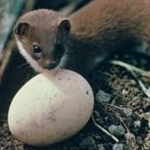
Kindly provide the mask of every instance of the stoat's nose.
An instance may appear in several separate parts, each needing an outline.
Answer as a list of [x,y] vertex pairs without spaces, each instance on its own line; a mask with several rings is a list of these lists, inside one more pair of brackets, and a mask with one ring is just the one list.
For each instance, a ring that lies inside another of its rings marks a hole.
[[53,62],[47,63],[45,64],[44,68],[50,70],[48,69],[52,69],[56,67],[57,65],[56,61],[51,61]]

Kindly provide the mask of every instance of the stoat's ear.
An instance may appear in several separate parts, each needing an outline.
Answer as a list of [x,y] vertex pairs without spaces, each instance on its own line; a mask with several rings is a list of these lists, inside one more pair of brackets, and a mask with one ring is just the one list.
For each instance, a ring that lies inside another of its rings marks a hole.
[[14,30],[15,34],[20,36],[25,35],[28,31],[30,27],[30,25],[28,23],[24,22],[23,23],[19,23],[15,26]]
[[59,26],[59,30],[67,32],[69,32],[71,28],[71,24],[69,19],[68,18],[64,18],[60,21]]

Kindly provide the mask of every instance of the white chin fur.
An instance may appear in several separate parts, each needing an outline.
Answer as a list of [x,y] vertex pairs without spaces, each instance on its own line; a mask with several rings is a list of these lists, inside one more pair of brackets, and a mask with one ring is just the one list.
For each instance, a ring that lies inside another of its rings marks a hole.
[[40,72],[44,72],[44,68],[43,70],[38,64],[26,51],[23,47],[22,43],[16,38],[16,42],[18,47],[21,54],[32,67],[32,69],[33,67],[35,71]]

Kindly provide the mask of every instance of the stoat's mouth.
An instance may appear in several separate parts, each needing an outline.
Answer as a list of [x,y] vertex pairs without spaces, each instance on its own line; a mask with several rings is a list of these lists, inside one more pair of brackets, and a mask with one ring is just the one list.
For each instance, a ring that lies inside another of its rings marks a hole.
[[62,58],[62,55],[57,55],[57,59],[56,57],[55,59],[50,61],[49,63],[45,64],[44,64],[43,68],[47,70],[53,69],[59,66],[60,63]]
[[53,69],[57,67],[57,64],[50,64],[48,68],[49,69]]
[[45,70],[48,70],[56,68],[58,65],[58,63],[51,63],[44,67]]

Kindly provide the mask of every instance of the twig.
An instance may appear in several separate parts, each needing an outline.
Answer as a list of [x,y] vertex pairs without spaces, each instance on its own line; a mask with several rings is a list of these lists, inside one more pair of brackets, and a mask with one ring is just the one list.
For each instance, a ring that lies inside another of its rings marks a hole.
[[142,75],[145,75],[146,74],[150,76],[150,73],[141,69],[138,68],[129,64],[125,63],[121,61],[115,60],[111,60],[109,63],[116,65],[118,65],[124,67],[128,70],[130,71],[133,70],[131,71],[136,71],[138,73]]
[[92,119],[95,126],[101,130],[106,134],[112,138],[115,142],[119,142],[119,141],[115,136],[110,133],[105,129],[97,123],[96,122],[93,115],[92,114]]
[[137,150],[138,148],[138,146],[136,144],[135,137],[133,133],[131,133],[129,129],[125,123],[122,117],[118,114],[116,114],[116,116],[120,121],[125,128],[127,132],[125,135],[126,139],[130,149],[133,150]]

